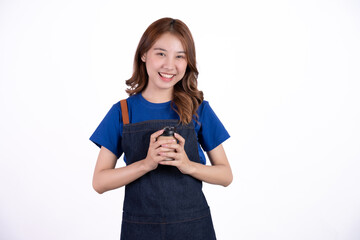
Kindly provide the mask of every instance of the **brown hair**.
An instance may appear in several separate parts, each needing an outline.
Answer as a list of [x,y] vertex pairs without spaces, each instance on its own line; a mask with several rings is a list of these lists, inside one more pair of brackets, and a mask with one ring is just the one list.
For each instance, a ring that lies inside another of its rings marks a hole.
[[181,41],[186,52],[187,67],[184,77],[174,87],[173,96],[171,107],[176,111],[180,118],[180,123],[187,124],[192,121],[193,116],[197,117],[196,111],[203,100],[203,92],[197,89],[197,85],[198,71],[196,65],[196,57],[194,40],[188,27],[181,21],[177,19],[167,18],[162,18],[151,24],[146,30],[141,38],[136,51],[134,61],[134,67],[132,77],[125,82],[129,87],[126,91],[130,96],[141,92],[146,88],[148,81],[148,76],[145,63],[140,59],[153,45],[160,36],[165,33],[170,33],[175,35]]

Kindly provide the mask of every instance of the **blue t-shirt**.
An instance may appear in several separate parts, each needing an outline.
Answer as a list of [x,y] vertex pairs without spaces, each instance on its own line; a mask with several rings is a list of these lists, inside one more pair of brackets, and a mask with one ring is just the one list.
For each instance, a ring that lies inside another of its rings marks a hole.
[[[210,151],[222,143],[230,137],[223,125],[212,109],[207,101],[203,101],[197,111],[199,117],[197,121],[193,120],[198,141],[199,154],[201,163],[206,164],[206,159],[203,150]],[[90,138],[90,140],[100,147],[103,146],[107,148],[119,158],[124,153],[121,147],[122,135],[122,126],[123,126],[120,102],[113,105],[100,124]],[[178,115],[171,107],[171,102],[159,103],[152,103],[143,98],[141,94],[136,94],[127,99],[130,123],[136,123],[151,120],[174,119],[179,119]]]

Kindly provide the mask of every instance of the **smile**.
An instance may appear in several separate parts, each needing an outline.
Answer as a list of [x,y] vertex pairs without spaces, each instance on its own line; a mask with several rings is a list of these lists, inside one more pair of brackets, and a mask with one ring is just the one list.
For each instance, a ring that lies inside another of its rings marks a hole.
[[171,74],[161,73],[159,71],[159,75],[164,78],[171,79],[175,76],[175,74]]

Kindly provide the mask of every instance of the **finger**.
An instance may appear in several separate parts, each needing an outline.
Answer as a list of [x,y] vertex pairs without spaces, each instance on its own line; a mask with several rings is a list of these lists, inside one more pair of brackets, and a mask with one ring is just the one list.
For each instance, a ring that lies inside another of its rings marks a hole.
[[166,158],[168,157],[162,156],[158,155],[160,156],[155,157],[154,160],[158,163],[165,161],[167,161]]
[[184,146],[185,144],[185,140],[180,134],[176,133],[175,132],[174,136],[179,142],[180,145]]
[[176,165],[175,161],[162,161],[158,163],[162,165],[172,166],[176,166]]
[[174,139],[164,139],[157,141],[154,143],[153,142],[153,147],[156,149],[160,147],[167,147],[165,146],[173,144],[177,141]]
[[152,143],[156,142],[156,140],[164,131],[164,129],[162,129],[154,133],[150,136],[150,142]]
[[161,152],[171,152],[172,150],[172,152],[175,150],[169,147],[160,146],[160,147],[155,150],[160,153]]
[[162,152],[166,152],[166,150],[164,151],[161,150],[163,149],[159,148],[155,148],[157,149],[153,149],[155,150],[153,151],[156,157],[157,156],[161,156],[161,154]]
[[159,156],[164,157],[165,160],[168,156],[165,154],[170,152],[175,153],[174,149],[166,148],[158,147],[160,148],[158,148],[154,150],[154,154],[155,156]]
[[178,154],[176,152],[170,151],[172,152],[162,152],[158,153],[161,154],[159,155],[164,157],[166,158],[170,158],[177,159]]
[[171,144],[167,144],[161,145],[161,147],[169,149],[173,151],[176,150],[174,151],[179,152],[181,149],[182,148],[181,145],[177,144],[178,143],[175,143]]
[[176,166],[179,164],[175,161],[163,160],[165,161],[160,161],[159,164],[164,165],[172,166]]

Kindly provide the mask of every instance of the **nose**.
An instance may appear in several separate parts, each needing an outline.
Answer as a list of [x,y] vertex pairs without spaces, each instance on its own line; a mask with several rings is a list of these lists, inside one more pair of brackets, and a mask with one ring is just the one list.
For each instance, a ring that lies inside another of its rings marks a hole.
[[175,67],[175,62],[173,58],[169,57],[167,57],[164,62],[163,67],[166,69],[173,70]]

